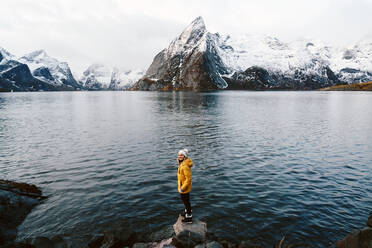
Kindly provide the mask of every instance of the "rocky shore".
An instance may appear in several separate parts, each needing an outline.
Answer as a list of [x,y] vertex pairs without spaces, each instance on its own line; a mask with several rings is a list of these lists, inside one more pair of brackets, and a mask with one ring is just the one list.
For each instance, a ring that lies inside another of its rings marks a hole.
[[[87,248],[119,248],[123,247],[134,248],[232,248],[265,248],[261,245],[247,242],[232,242],[221,239],[207,230],[207,223],[198,220],[194,220],[193,224],[183,224],[180,215],[175,224],[152,233],[137,233],[131,226],[124,222],[119,222],[111,225],[110,229],[106,230],[102,233],[93,237],[85,244],[80,247]],[[19,242],[15,241],[17,233],[17,226],[21,224],[29,212],[46,197],[42,195],[41,190],[34,185],[3,180],[0,180],[0,247],[9,248],[64,248],[77,247],[70,239],[61,235],[53,237],[37,237],[29,238]],[[354,231],[343,239],[336,243],[337,248],[372,248],[372,211],[364,229]],[[305,248],[312,246],[305,244],[289,244],[284,237],[271,247],[280,248]]]
[[372,91],[372,81],[368,82],[360,83],[356,83],[347,85],[341,85],[324,88],[320,89],[320,91]]
[[371,212],[366,224],[366,227],[360,230],[356,230],[351,233],[348,235],[343,239],[337,242],[337,247],[340,248],[372,248],[372,212]]
[[16,237],[17,233],[17,226],[21,224],[26,217],[29,212],[46,197],[42,195],[41,190],[34,185],[24,183],[20,183],[4,180],[0,180],[0,247],[8,244],[12,244]]

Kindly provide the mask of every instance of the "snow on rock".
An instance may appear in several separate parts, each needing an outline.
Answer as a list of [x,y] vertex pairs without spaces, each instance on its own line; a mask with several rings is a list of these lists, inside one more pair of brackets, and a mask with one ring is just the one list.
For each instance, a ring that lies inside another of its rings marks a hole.
[[91,65],[83,72],[83,76],[80,80],[85,88],[93,90],[123,90],[128,88],[134,84],[144,73],[143,71],[139,70],[119,70],[118,68],[114,67],[107,66],[99,63],[96,63]]
[[112,73],[111,82],[109,88],[112,90],[121,90],[130,88],[133,84],[134,84],[143,76],[144,72],[144,71],[139,69],[135,70],[120,70],[116,68],[115,67]]
[[1,47],[0,48],[0,64],[3,64],[10,60],[16,59],[15,58],[15,56],[11,54],[5,49]]
[[263,35],[244,34],[233,36],[225,34],[211,33],[207,30],[202,17],[198,17],[189,25],[170,43],[168,47],[157,54],[144,76],[131,89],[136,90],[191,90],[238,89],[290,89],[305,90],[316,89],[344,83],[352,83],[368,81],[372,81],[372,41],[365,40],[349,47],[333,47],[325,44],[320,41],[301,39],[290,42],[284,42],[274,37]]
[[219,54],[226,65],[233,71],[243,71],[252,66],[256,66],[261,67],[271,72],[284,74],[293,77],[297,69],[301,70],[306,74],[321,75],[323,67],[329,67],[338,77],[342,81],[349,83],[370,80],[372,77],[372,42],[361,42],[349,48],[337,47],[328,46],[319,41],[299,40],[287,43],[281,41],[275,37],[254,35],[249,34],[232,37],[224,34],[218,41],[218,48]]
[[109,67],[102,64],[95,63],[95,64],[90,65],[83,73],[83,77],[79,80],[83,83],[84,87],[91,89],[108,89],[109,86],[111,81],[111,77],[113,70],[113,69]]
[[214,90],[218,88],[225,88],[227,85],[220,75],[225,73],[225,67],[217,54],[215,47],[215,43],[216,35],[209,33],[206,28],[202,17],[198,17],[189,25],[184,29],[182,33],[171,42],[168,47],[156,55],[152,63],[144,76],[130,89],[135,90]]
[[194,20],[190,25],[186,27],[182,33],[175,39],[171,42],[167,50],[168,58],[179,54],[191,53],[193,49],[197,48],[203,52],[206,48],[205,44],[207,31],[204,22],[203,18],[199,16],[199,17]]
[[[61,85],[66,84],[75,87],[79,87],[79,86],[74,78],[68,65],[66,62],[61,62],[55,58],[51,57],[43,50],[38,50],[33,52],[32,52],[23,56],[19,59],[20,62],[28,65],[33,75],[40,80],[57,85]],[[46,77],[42,74],[38,73],[40,70],[40,68],[44,68],[44,71],[48,70],[45,75],[50,75],[53,77]]]

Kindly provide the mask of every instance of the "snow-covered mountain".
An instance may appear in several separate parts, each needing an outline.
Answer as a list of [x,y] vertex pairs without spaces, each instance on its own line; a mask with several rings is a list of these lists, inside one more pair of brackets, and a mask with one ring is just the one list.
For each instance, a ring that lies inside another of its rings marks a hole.
[[143,76],[144,71],[138,70],[122,70],[112,67],[105,66],[101,64],[94,64],[90,66],[84,72],[79,81],[75,80],[70,68],[66,62],[62,62],[50,56],[43,50],[38,50],[18,58],[10,53],[6,50],[0,47],[0,91],[22,91],[75,90],[123,90],[127,89],[131,86]]
[[58,60],[49,56],[44,50],[39,50],[32,52],[23,56],[19,60],[20,62],[28,65],[34,77],[44,82],[56,85],[69,85],[75,88],[79,88],[81,87],[74,78],[68,65],[66,62],[61,62]]
[[198,17],[177,37],[172,41],[168,47],[157,54],[145,75],[136,83],[132,89],[137,90],[158,90],[191,89],[195,90],[228,89],[313,89],[344,83],[352,83],[372,80],[372,42],[364,41],[350,47],[331,47],[315,41],[302,40],[286,43],[274,37],[258,35],[247,35],[233,36],[208,33],[202,18]]
[[126,71],[120,70],[114,67],[110,67],[99,63],[96,63],[89,66],[83,73],[83,75],[80,80],[81,84],[86,88],[94,90],[124,90],[130,87],[139,79],[143,76],[144,72],[140,70]]
[[45,80],[41,80],[32,75],[31,71],[27,64],[22,63],[13,55],[4,49],[0,47],[0,91],[34,91],[57,90],[74,90],[74,88],[70,86],[64,85],[56,85],[49,82]]

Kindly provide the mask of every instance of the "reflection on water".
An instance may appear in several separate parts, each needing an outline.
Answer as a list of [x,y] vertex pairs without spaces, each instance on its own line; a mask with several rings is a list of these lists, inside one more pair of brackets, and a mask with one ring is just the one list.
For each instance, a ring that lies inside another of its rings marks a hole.
[[19,228],[19,239],[31,236],[50,236],[61,234],[71,237],[78,245],[89,238],[89,234],[99,233],[117,220],[129,221],[140,231],[150,232],[173,223],[183,206],[177,193],[176,154],[179,149],[187,147],[194,162],[192,201],[194,216],[207,221],[209,230],[226,239],[256,241],[270,246],[285,235],[289,242],[305,241],[314,247],[333,247],[334,242],[355,228],[363,227],[372,205],[371,185],[372,137],[372,94],[356,92],[259,92],[225,91],[210,93],[178,92],[62,92],[40,93],[6,93],[0,95],[0,173],[7,179],[23,181],[39,185],[49,197],[47,201],[35,208]]

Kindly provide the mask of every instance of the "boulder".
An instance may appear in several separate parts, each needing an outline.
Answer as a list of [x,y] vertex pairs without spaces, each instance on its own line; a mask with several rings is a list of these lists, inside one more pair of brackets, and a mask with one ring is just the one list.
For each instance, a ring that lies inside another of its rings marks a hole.
[[17,243],[18,247],[41,248],[66,248],[70,247],[67,241],[60,235],[51,238],[45,237],[36,237],[28,238],[21,242],[22,243]]
[[173,246],[172,243],[172,238],[168,238],[170,239],[166,239],[159,242],[154,246],[152,247],[155,248],[175,248],[174,244]]
[[218,242],[225,248],[234,248],[238,246],[230,242],[225,240],[222,240]]
[[179,216],[177,221],[173,226],[176,236],[173,237],[172,244],[176,246],[177,247],[185,248],[189,248],[194,247],[199,244],[206,241],[206,236],[207,230],[206,223],[203,222],[199,220],[194,220],[193,224],[188,224],[182,223],[182,216]]
[[111,230],[107,231],[105,231],[103,235],[97,236],[90,241],[88,245],[89,248],[113,248],[126,247],[126,246],[130,247],[135,243],[136,239],[136,233],[129,228],[125,225],[120,225],[122,226],[114,226]]
[[245,241],[244,241],[240,243],[238,247],[239,248],[262,248],[262,246],[255,244],[250,243]]
[[152,242],[148,243],[136,243],[131,247],[134,248],[151,248],[155,246],[157,244],[155,243]]
[[206,223],[199,220],[193,220],[193,222],[192,224],[188,224],[182,223],[182,220],[183,218],[180,214],[179,216],[176,223],[173,226],[174,231],[176,235],[177,235],[184,231],[187,231],[199,234],[200,236],[205,237],[207,233],[207,227]]
[[36,248],[54,248],[54,244],[53,243],[49,238],[45,237],[36,237],[32,239],[30,243],[32,245]]
[[372,227],[372,212],[371,212],[367,221],[367,225],[368,227]]
[[360,232],[359,243],[361,248],[372,248],[372,228],[365,228]]
[[205,244],[200,244],[194,247],[197,248],[224,248],[221,244],[216,241],[213,241],[209,242]]
[[11,243],[15,240],[17,233],[17,228],[23,221],[30,211],[46,197],[42,195],[41,190],[37,187],[35,185],[4,180],[0,180],[0,246],[7,243]]
[[159,241],[167,240],[175,234],[174,230],[172,226],[168,226],[164,228],[163,228],[148,235],[149,240],[152,241],[158,242]]
[[337,242],[336,245],[339,248],[372,248],[372,228],[366,228],[364,229],[355,231],[352,233],[346,236],[344,239]]
[[204,237],[197,233],[186,230],[184,230],[174,237],[173,236],[172,243],[172,244],[178,248],[190,248],[194,247],[199,244],[205,241]]

